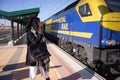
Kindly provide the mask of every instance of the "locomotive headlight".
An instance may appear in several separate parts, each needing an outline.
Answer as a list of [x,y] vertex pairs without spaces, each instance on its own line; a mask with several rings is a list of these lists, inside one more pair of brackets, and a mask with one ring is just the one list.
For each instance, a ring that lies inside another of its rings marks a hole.
[[115,46],[117,42],[114,40],[107,40],[106,43],[107,46]]
[[107,46],[110,46],[111,44],[111,40],[107,40],[106,43]]
[[115,46],[117,42],[115,40],[111,40],[112,47],[113,46]]

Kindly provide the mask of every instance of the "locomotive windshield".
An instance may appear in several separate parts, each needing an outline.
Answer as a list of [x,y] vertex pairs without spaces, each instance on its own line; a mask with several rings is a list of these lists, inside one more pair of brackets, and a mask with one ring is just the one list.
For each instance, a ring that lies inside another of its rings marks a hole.
[[106,3],[108,7],[111,12],[120,12],[120,0],[105,0]]

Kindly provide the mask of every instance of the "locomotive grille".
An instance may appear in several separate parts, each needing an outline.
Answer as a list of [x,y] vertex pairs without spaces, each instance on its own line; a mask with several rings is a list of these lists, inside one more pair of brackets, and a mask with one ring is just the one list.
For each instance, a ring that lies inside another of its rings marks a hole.
[[108,55],[113,55],[119,57],[120,57],[120,50],[116,50],[114,51],[107,51]]

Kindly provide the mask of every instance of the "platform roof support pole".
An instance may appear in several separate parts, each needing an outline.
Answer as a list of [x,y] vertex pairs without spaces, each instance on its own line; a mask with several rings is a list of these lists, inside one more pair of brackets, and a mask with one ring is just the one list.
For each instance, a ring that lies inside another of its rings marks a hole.
[[25,26],[23,24],[23,35],[25,32]]
[[8,43],[8,46],[14,46],[14,23],[15,22],[11,21],[11,39]]
[[22,25],[22,36],[23,34],[23,23]]
[[14,23],[15,22],[11,21],[11,40],[15,41],[14,40]]
[[17,23],[17,37],[19,40],[19,23]]
[[21,37],[22,35],[22,23],[21,25]]

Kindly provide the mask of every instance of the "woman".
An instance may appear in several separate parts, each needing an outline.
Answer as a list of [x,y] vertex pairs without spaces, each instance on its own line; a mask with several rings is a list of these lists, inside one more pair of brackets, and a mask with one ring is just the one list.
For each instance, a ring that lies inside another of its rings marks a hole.
[[[39,18],[35,17],[36,18],[32,18],[29,23],[27,27],[27,52],[26,61],[26,65],[30,66],[29,67],[29,74],[30,80],[35,80],[35,78],[38,68],[39,67],[41,72],[43,76],[44,76],[46,80],[50,80],[48,72],[49,72],[49,66],[50,58],[49,60],[50,55],[45,44],[45,46],[40,45],[41,43],[42,40],[43,42],[44,36],[40,27],[41,23],[40,25],[40,21]],[[34,50],[31,50],[39,47],[40,49],[40,54],[43,54],[45,51],[45,56],[47,57],[42,57],[39,62],[39,64],[39,65],[38,67],[37,64],[38,62],[34,61],[31,57],[34,53],[32,51]]]

